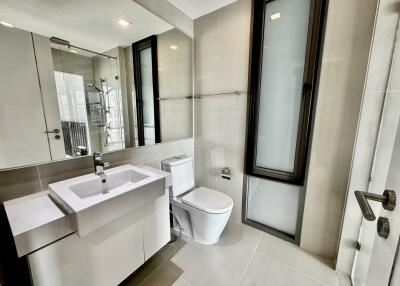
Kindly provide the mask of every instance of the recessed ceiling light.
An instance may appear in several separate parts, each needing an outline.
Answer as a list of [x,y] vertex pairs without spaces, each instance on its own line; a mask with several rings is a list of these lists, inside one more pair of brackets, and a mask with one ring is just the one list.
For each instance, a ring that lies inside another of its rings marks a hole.
[[69,48],[69,52],[73,53],[77,53],[77,51],[71,48]]
[[270,15],[271,20],[275,20],[280,18],[281,16],[279,12],[275,13]]
[[14,25],[10,23],[4,21],[0,21],[0,24],[7,27],[12,28],[14,27]]
[[121,18],[118,22],[118,24],[119,24],[124,27],[126,27],[130,25],[131,23],[129,21],[122,19]]
[[169,48],[173,50],[179,49],[178,48],[178,46],[174,45],[169,46]]

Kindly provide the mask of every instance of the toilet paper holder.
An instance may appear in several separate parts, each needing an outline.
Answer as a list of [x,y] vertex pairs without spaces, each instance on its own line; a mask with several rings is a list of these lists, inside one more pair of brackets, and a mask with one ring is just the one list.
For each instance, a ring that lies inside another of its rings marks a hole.
[[231,180],[231,171],[229,167],[224,167],[223,169],[222,167],[221,173],[221,177],[224,179]]

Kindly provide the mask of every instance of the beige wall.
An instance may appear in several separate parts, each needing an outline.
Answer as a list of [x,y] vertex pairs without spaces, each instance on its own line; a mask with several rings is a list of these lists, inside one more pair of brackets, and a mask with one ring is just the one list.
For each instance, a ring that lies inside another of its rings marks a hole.
[[[376,1],[357,0],[353,1],[336,0],[330,2],[329,7],[319,88],[306,189],[306,198],[301,241],[301,247],[308,251],[332,260],[336,258],[336,251],[344,199],[346,192],[357,121],[363,88],[376,5]],[[246,111],[246,96],[210,97],[195,101],[195,165],[197,185],[204,185],[226,193],[234,199],[234,207],[231,219],[240,221],[241,219]],[[240,90],[247,90],[251,5],[250,0],[239,0],[231,5],[194,20],[195,52],[195,93],[199,94]],[[218,171],[225,165],[232,168],[232,181],[221,180]]]
[[[159,95],[160,99],[166,99],[159,102],[160,112],[161,142],[191,137],[193,136],[193,101],[185,97],[193,95],[193,74],[192,70],[193,52],[192,38],[184,34],[180,31],[176,29],[172,29],[157,36],[158,70]],[[171,44],[177,46],[176,51],[170,48]]]
[[[243,174],[245,140],[247,93],[239,95],[211,96],[195,100],[195,161],[196,185],[203,185],[225,193],[232,197],[234,204],[231,219],[237,221],[241,221]],[[195,80],[195,95],[214,93],[240,91],[247,91],[251,6],[251,0],[240,0],[226,7],[194,20]],[[221,167],[231,167],[232,177],[231,181],[222,179],[220,175]]]
[[[92,155],[80,158],[65,160],[6,171],[0,171],[0,202],[2,202],[19,197],[41,191],[46,190],[50,183],[93,172],[93,160]],[[193,157],[193,138],[164,143],[149,146],[139,147],[103,154],[104,159],[110,163],[111,167],[115,167],[124,164],[133,164],[138,165],[143,164],[161,169],[161,160],[180,154],[186,154]]]
[[355,0],[351,1],[341,0],[329,1],[328,12],[317,99],[308,175],[306,186],[306,196],[302,228],[301,247],[309,252],[317,254],[332,260],[336,259],[338,239],[353,150],[354,141],[367,66],[376,7],[376,1]]

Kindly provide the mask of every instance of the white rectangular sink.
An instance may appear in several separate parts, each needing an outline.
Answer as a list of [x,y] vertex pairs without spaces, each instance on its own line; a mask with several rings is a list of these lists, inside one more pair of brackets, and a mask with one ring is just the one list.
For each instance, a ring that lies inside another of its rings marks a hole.
[[[167,178],[159,173],[131,165],[125,165],[109,169],[104,172],[105,176],[101,177],[95,174],[86,175],[54,183],[49,185],[51,195],[56,200],[64,207],[69,215],[72,228],[76,231],[79,236],[83,236],[146,204],[165,194],[165,179]],[[101,182],[104,177],[105,182]]]

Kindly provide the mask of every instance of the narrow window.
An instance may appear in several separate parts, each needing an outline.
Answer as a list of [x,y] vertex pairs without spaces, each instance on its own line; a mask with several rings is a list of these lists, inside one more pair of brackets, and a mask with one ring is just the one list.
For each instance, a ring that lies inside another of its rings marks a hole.
[[319,41],[321,0],[254,0],[251,60],[249,109],[248,118],[248,134],[246,162],[246,173],[250,175],[302,185],[304,181],[304,177],[306,162],[306,154],[309,130],[311,106],[313,100],[318,41]]

